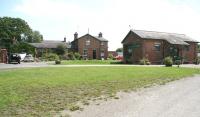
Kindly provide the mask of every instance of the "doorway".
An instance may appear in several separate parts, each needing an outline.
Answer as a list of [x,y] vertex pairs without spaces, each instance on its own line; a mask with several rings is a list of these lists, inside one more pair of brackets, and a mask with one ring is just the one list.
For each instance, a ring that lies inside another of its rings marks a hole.
[[93,52],[93,59],[96,59],[96,49],[94,49]]

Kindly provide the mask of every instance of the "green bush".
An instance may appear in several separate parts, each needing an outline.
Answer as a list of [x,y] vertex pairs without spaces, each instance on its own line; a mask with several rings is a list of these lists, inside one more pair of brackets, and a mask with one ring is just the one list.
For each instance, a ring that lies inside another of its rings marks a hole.
[[181,64],[181,60],[175,60],[175,63],[176,65],[180,65]]
[[75,57],[73,53],[71,52],[69,53],[67,53],[68,60],[75,60]]
[[78,53],[74,53],[74,56],[76,60],[80,60],[81,59],[81,55]]
[[198,65],[200,62],[200,57],[198,57],[194,60],[194,64]]
[[114,56],[111,54],[109,54],[108,57],[108,59],[113,60],[114,60]]
[[61,64],[61,61],[59,60],[55,60],[55,64]]
[[150,65],[150,61],[146,58],[144,58],[140,60],[139,64],[142,65]]
[[52,61],[59,60],[59,56],[57,54],[53,53],[50,53],[46,55],[42,58],[48,61]]
[[172,67],[173,61],[171,57],[165,57],[164,59],[164,63],[166,67]]

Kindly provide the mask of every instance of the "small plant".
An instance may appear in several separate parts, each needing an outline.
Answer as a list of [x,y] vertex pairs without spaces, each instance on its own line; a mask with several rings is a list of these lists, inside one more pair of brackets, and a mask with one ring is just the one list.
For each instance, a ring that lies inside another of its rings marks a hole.
[[150,61],[146,58],[144,58],[140,60],[139,64],[142,65],[150,65]]
[[55,64],[61,64],[61,60],[55,60]]
[[74,111],[82,109],[78,106],[76,105],[71,105],[69,108],[70,111]]
[[173,62],[171,57],[165,57],[164,59],[164,63],[166,67],[172,67]]
[[178,67],[180,66],[181,62],[181,60],[175,60],[175,64],[179,66]]

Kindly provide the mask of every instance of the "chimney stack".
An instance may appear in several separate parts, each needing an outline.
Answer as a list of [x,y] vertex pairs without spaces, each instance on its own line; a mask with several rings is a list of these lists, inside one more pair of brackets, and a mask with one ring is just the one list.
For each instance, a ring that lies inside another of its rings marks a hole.
[[74,35],[74,39],[75,41],[78,37],[78,33],[76,31]]
[[102,35],[104,35],[100,32],[98,37],[101,38],[102,38]]
[[64,37],[64,42],[66,42],[66,37]]

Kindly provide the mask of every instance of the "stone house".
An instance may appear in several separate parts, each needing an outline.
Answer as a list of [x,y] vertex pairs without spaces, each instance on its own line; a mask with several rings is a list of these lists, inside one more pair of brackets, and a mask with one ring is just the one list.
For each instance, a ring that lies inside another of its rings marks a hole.
[[198,42],[187,36],[183,34],[170,33],[162,32],[151,31],[139,30],[130,30],[129,32],[123,40],[122,42],[123,46],[123,52],[124,60],[123,58],[124,63],[129,63],[138,64],[141,59],[146,58],[153,64],[160,64],[162,63],[164,58],[168,56],[172,57],[174,61],[177,59],[181,59],[182,63],[192,63],[196,60],[197,56],[197,48]]
[[73,52],[77,52],[81,55],[83,59],[107,59],[108,55],[108,39],[107,41],[104,37],[103,39],[103,34],[100,32],[98,36],[93,36],[89,34],[83,35],[85,36],[78,37],[78,33],[76,32],[74,35],[74,39],[71,43],[71,48]]

